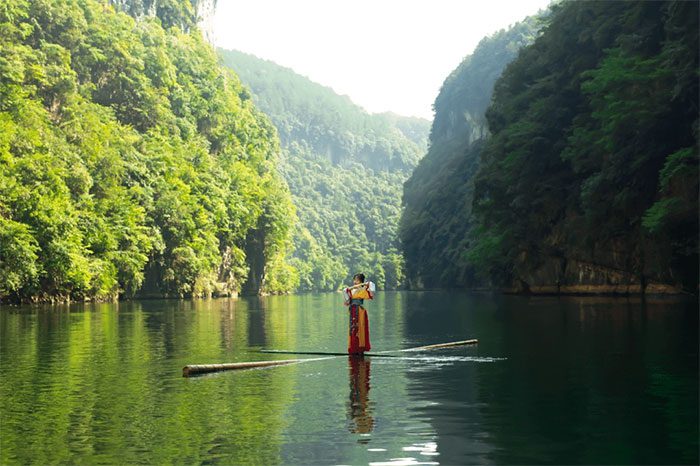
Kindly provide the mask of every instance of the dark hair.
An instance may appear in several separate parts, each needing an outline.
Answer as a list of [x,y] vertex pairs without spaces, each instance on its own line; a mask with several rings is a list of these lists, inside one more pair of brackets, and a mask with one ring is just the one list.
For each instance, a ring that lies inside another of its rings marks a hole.
[[358,273],[353,276],[353,279],[358,278],[363,284],[365,281],[365,275],[361,273]]

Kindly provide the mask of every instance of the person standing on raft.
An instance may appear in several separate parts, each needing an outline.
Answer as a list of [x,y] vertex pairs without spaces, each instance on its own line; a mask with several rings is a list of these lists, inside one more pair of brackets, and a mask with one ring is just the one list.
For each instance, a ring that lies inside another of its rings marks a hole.
[[370,282],[365,282],[365,278],[364,274],[359,273],[354,275],[353,280],[353,285],[345,289],[344,292],[346,298],[345,305],[349,306],[349,322],[348,353],[361,355],[366,351],[370,351],[371,347],[369,335],[369,323],[366,309],[363,306],[365,299],[373,299],[375,288],[374,283]]

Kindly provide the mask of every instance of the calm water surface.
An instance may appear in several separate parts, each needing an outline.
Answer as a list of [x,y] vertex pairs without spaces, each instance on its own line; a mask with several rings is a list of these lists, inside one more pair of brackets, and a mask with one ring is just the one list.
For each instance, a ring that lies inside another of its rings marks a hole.
[[132,464],[196,463],[248,464],[698,464],[698,302],[672,299],[554,298],[508,297],[447,292],[386,292],[369,305],[372,349],[382,351],[477,337],[480,345],[421,353],[403,353],[401,358],[328,358],[292,365],[182,379],[181,369],[186,364],[285,359],[291,356],[256,353],[258,349],[289,349],[309,351],[345,351],[347,319],[339,294],[328,294],[198,301],[151,301],[63,307],[0,307],[0,463],[5,464]]

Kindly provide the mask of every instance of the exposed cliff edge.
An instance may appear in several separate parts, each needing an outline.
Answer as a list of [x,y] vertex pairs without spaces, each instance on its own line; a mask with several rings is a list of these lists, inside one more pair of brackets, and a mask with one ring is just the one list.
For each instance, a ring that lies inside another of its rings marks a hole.
[[[525,293],[698,293],[698,3],[672,1],[664,2],[567,2],[553,6],[538,37],[529,45],[525,45],[506,67],[503,58],[508,49],[498,35],[485,40],[447,79],[436,102],[430,150],[405,186],[401,235],[412,287],[492,288]],[[484,100],[485,70],[493,71],[497,62],[503,71],[493,85],[493,98]],[[485,109],[486,130],[481,123],[479,108]],[[481,56],[487,45],[492,53]]]
[[485,286],[484,280],[475,277],[474,268],[466,258],[472,228],[471,211],[475,176],[482,147],[489,134],[486,112],[490,102],[494,84],[505,68],[515,58],[521,48],[533,42],[540,27],[540,18],[532,17],[481,40],[471,55],[467,56],[446,79],[434,103],[435,116],[430,133],[429,150],[404,185],[402,214],[400,226],[400,235],[409,285],[411,289],[453,287],[475,288]]

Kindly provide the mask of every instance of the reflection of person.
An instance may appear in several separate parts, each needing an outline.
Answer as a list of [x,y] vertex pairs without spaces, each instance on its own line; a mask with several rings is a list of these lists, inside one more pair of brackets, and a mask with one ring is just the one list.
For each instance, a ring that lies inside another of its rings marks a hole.
[[345,289],[346,300],[344,304],[349,306],[349,326],[348,349],[348,354],[360,354],[371,350],[371,346],[369,336],[369,323],[366,309],[363,306],[365,299],[373,299],[374,284],[370,282],[365,283],[365,276],[362,274],[356,274],[353,278],[353,286]]
[[355,433],[368,433],[372,431],[374,426],[374,421],[371,415],[371,409],[368,409],[369,402],[368,395],[370,387],[370,360],[362,357],[352,356],[349,359],[350,381],[350,394],[348,406],[348,416],[351,423],[349,427],[350,432]]

